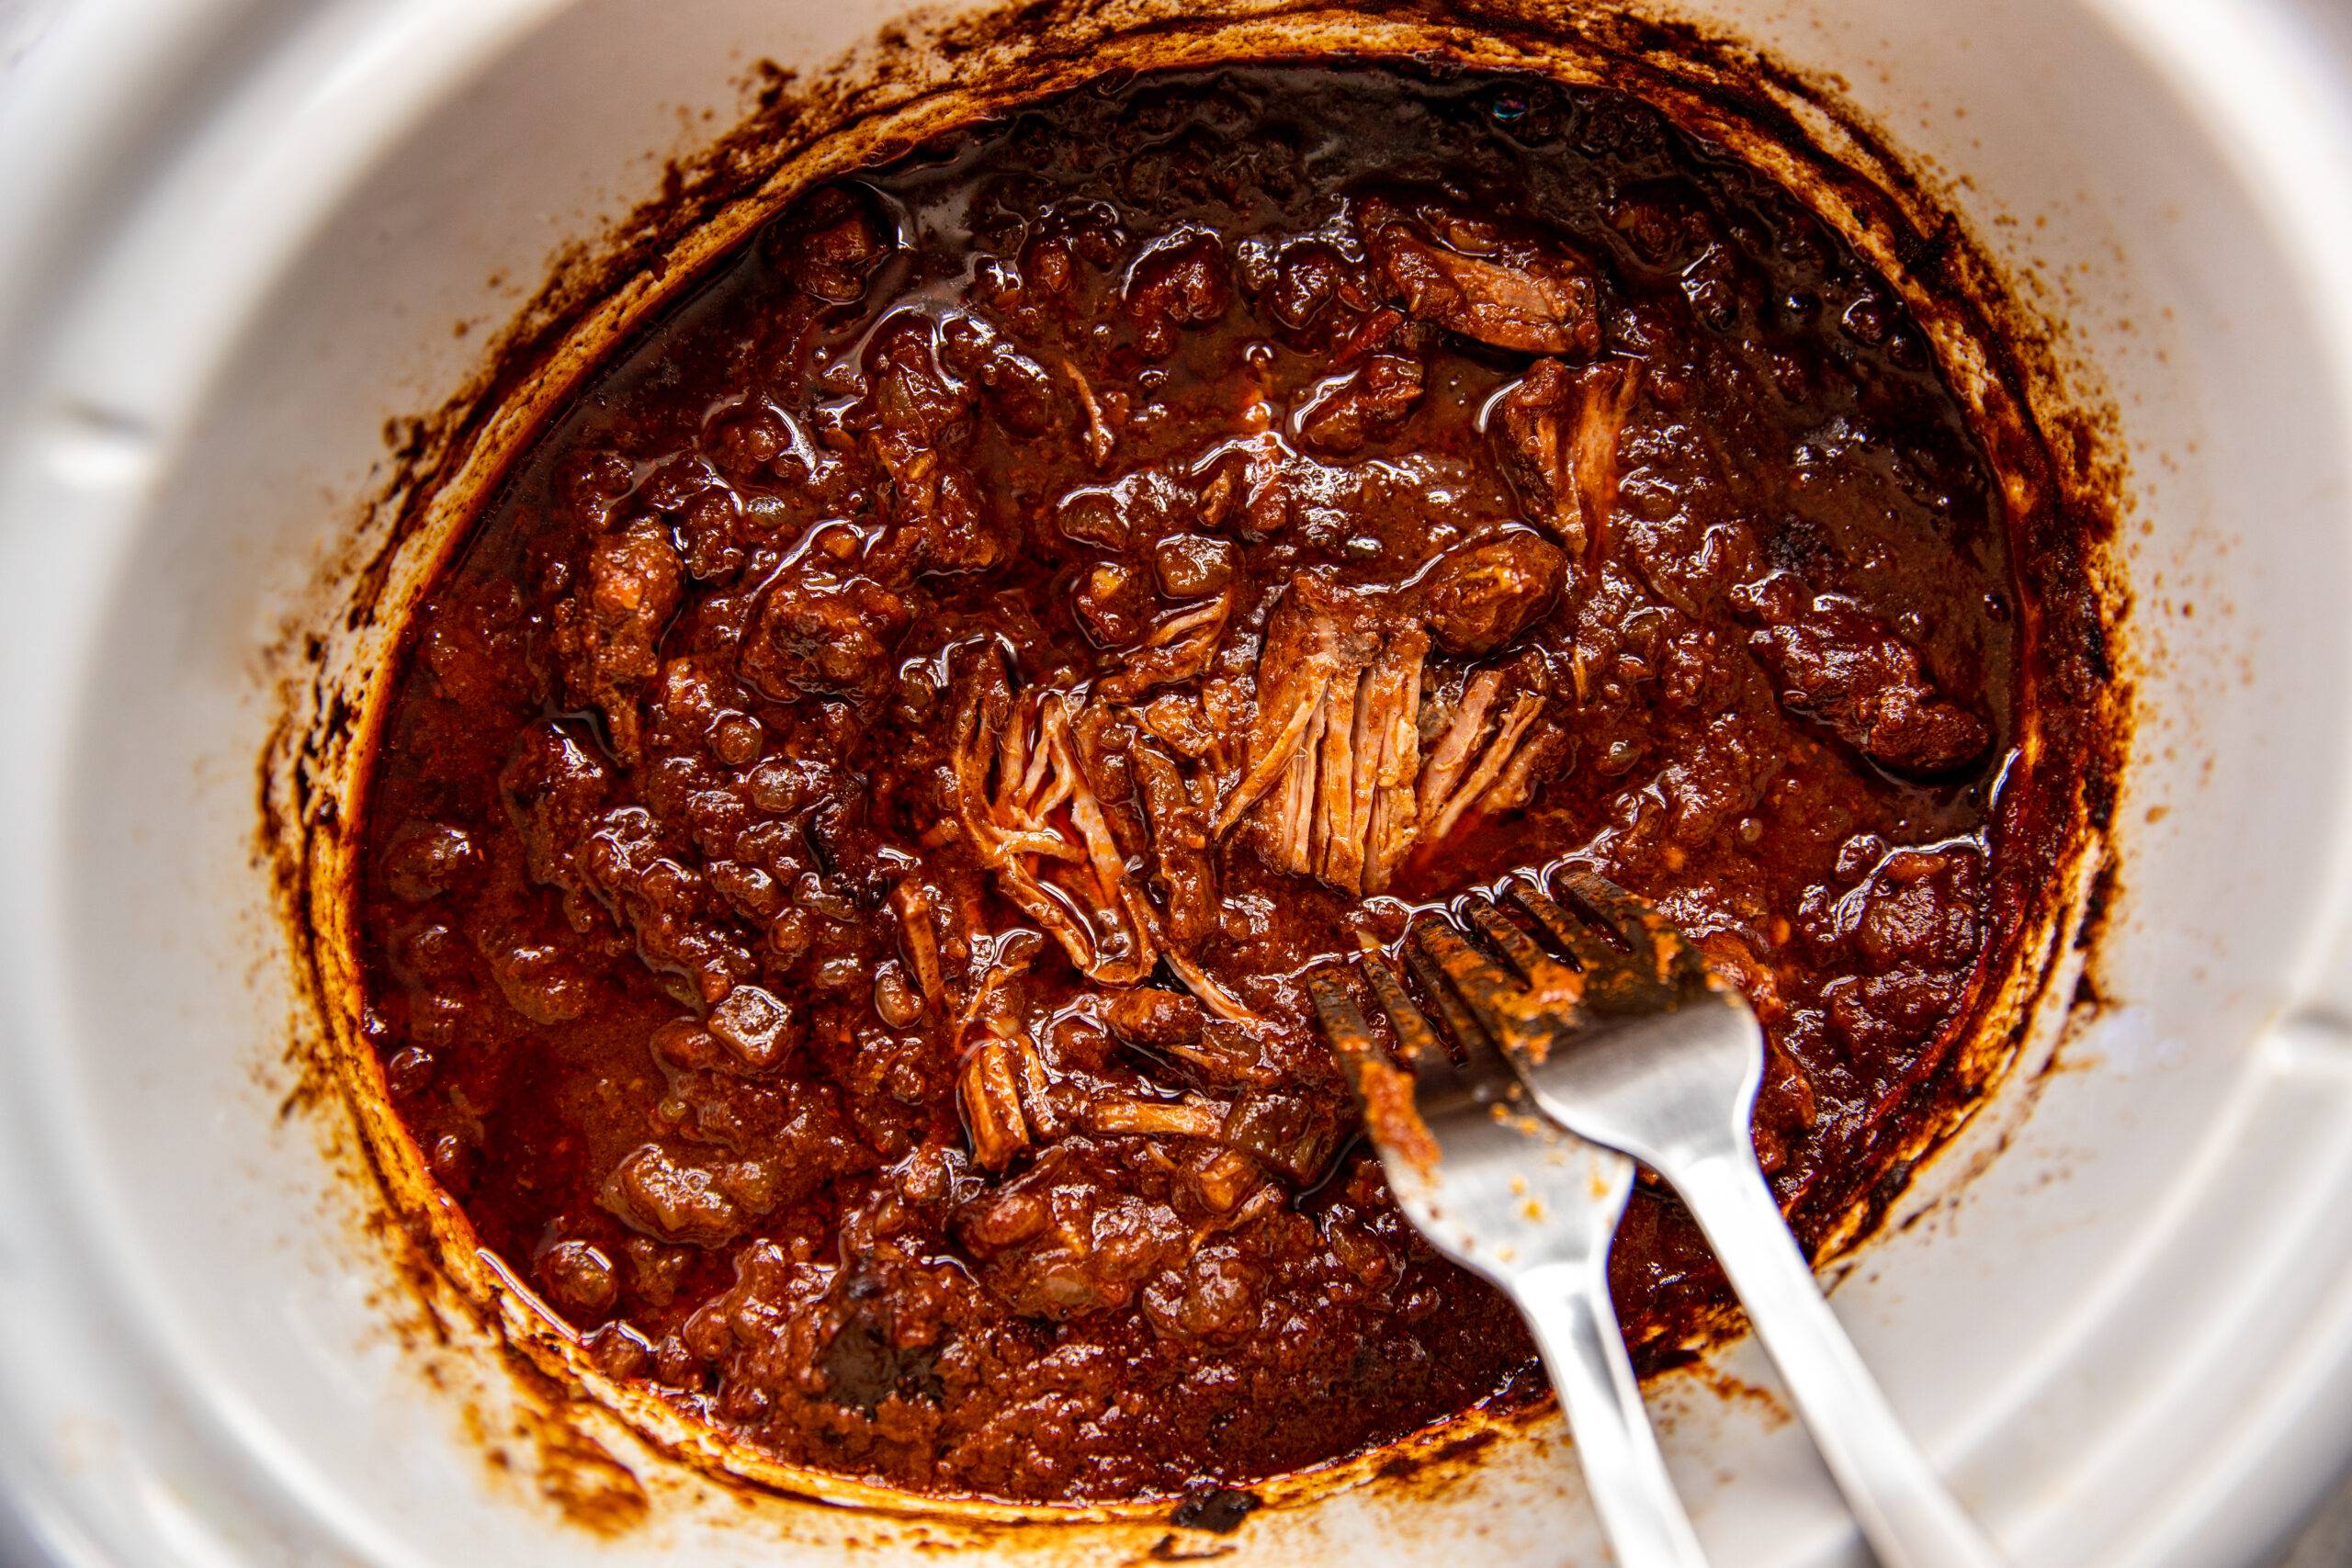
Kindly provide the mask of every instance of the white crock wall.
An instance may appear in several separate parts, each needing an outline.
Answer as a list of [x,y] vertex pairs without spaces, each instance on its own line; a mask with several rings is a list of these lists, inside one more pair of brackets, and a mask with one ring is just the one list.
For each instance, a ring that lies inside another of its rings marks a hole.
[[[594,1541],[483,1465],[480,1445],[380,1322],[383,1279],[304,1117],[278,1117],[290,993],[252,850],[255,759],[272,715],[260,657],[378,474],[385,419],[431,407],[469,367],[481,333],[512,311],[553,250],[650,193],[663,154],[730,118],[752,59],[820,68],[889,17],[887,2],[125,3],[69,13],[0,110],[0,1478],[60,1560],[87,1564],[830,1562],[851,1537],[902,1547],[921,1530],[832,1517],[790,1526],[663,1495],[645,1529]],[[1926,1221],[1865,1250],[1835,1300],[1902,1411],[2021,1562],[2082,1567],[2256,1563],[2352,1447],[2352,1102],[2351,993],[2332,944],[2346,903],[2347,555],[2352,553],[2352,225],[2344,67],[2270,6],[2034,0],[1932,7],[1898,0],[1721,0],[1699,6],[1802,65],[1836,71],[1896,142],[1964,181],[1958,200],[2113,393],[2132,454],[2135,673],[2146,718],[2122,811],[2124,895],[2098,972],[2109,1003],[2038,1088],[2023,1083],[1925,1179]],[[1360,1495],[1244,1528],[1234,1562],[1601,1562],[1568,1453],[1551,1443],[1507,1453],[1416,1519]],[[1669,1456],[1718,1562],[1771,1568],[1860,1561],[1799,1434],[1764,1411],[1682,1378],[1664,1387]],[[1770,1384],[1745,1347],[1722,1370]]]

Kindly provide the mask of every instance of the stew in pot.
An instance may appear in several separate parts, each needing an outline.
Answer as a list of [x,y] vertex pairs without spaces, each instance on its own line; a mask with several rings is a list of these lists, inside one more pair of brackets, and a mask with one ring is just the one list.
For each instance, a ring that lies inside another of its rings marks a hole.
[[[490,1247],[582,1335],[598,1361],[779,1460],[924,1491],[1038,1500],[1135,1498],[1249,1482],[1335,1458],[1544,1385],[1508,1304],[1424,1247],[1395,1213],[1305,999],[1304,976],[1399,934],[1411,910],[1513,872],[1575,859],[1657,901],[1756,1003],[1770,1040],[1756,1143],[1802,1234],[1816,1237],[1877,1180],[1975,1001],[1998,925],[1991,887],[2015,844],[1993,808],[2020,734],[2019,601],[1997,480],[1920,327],[1885,280],[1772,182],[1626,96],[1510,76],[1297,65],[1136,78],[1047,101],[806,195],[625,348],[550,420],[413,618],[373,770],[359,897],[368,1039],[429,1168]],[[1724,1291],[1685,1213],[1645,1186],[1614,1253],[1620,1312],[1647,1362],[1670,1358]]]

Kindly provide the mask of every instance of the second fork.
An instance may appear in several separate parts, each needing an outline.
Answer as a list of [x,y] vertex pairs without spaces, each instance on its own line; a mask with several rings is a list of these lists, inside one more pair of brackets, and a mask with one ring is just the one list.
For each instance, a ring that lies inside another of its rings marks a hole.
[[1386,964],[1366,954],[1361,968],[1397,1041],[1405,1067],[1387,1064],[1350,992],[1327,976],[1310,980],[1310,992],[1327,1034],[1364,1108],[1366,1125],[1399,1205],[1431,1245],[1510,1294],[1530,1327],[1567,1419],[1595,1507],[1623,1568],[1705,1568],[1705,1561],[1663,1462],[1610,1299],[1607,1273],[1609,1249],[1634,1181],[1633,1161],[1553,1126],[1533,1111],[1510,1068],[1475,1032],[1457,1034],[1464,1059],[1457,1067]]
[[1871,1547],[1885,1568],[1997,1568],[2002,1557],[1913,1444],[1826,1303],[1757,1162],[1750,1125],[1765,1044],[1753,1011],[1732,987],[1711,974],[1696,948],[1657,910],[1592,872],[1563,867],[1557,877],[1579,909],[1572,914],[1538,887],[1514,884],[1510,897],[1574,961],[1574,969],[1555,959],[1491,903],[1465,900],[1462,916],[1503,962],[1486,957],[1443,920],[1423,920],[1407,944],[1418,976],[1467,1033],[1486,1032],[1508,1055],[1537,1107],[1556,1123],[1640,1159],[1678,1191],[1708,1240]]

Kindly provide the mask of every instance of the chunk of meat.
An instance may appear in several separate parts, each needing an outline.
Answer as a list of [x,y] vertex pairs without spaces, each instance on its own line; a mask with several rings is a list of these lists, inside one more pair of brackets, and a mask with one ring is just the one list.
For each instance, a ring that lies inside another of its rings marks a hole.
[[1125,288],[1125,310],[1144,353],[1155,359],[1168,355],[1174,346],[1177,327],[1214,321],[1224,314],[1231,302],[1230,273],[1222,243],[1212,233],[1194,232],[1154,246],[1133,265]]
[[581,587],[557,604],[552,614],[552,638],[570,697],[576,705],[594,705],[604,713],[615,754],[632,767],[642,759],[642,722],[636,694],[660,670],[658,648],[662,632],[679,604],[684,583],[683,565],[665,530],[650,519],[640,519],[601,539],[587,552]]
[[870,418],[878,452],[888,468],[910,460],[926,448],[961,445],[969,438],[969,419],[973,400],[970,389],[947,376],[938,357],[937,329],[929,316],[911,310],[899,310],[876,327],[864,357]]
[[1062,1321],[1129,1303],[1145,1280],[1187,1258],[1195,1244],[1193,1230],[1165,1199],[1131,1190],[1116,1159],[1092,1138],[1078,1135],[1055,1145],[1027,1172],[987,1191],[956,1213],[956,1234],[976,1260],[982,1283],[1014,1311],[1025,1315]]
[[1053,1101],[1051,1078],[1033,1038],[1008,1026],[1008,1033],[993,1033],[968,1051],[958,1076],[958,1101],[976,1163],[989,1170],[1001,1169],[1016,1153],[1060,1134],[1062,1120]]
[[1285,778],[1323,711],[1330,685],[1343,671],[1361,671],[1379,649],[1387,621],[1375,600],[1338,588],[1313,573],[1301,573],[1289,583],[1269,616],[1259,661],[1258,684],[1248,772],[1229,794],[1215,825],[1221,835]]
[[1160,592],[1172,598],[1188,599],[1222,592],[1233,580],[1237,551],[1229,541],[1191,534],[1178,534],[1162,538],[1154,548],[1154,571]]
[[1216,597],[1170,614],[1152,627],[1140,649],[1126,657],[1124,666],[1100,682],[1099,691],[1106,702],[1129,704],[1152,688],[1189,680],[1205,671],[1215,659],[1235,606],[1230,583]]
[[1531,354],[1590,355],[1601,345],[1598,284],[1589,265],[1568,254],[1563,246],[1454,213],[1435,203],[1421,203],[1414,213],[1376,197],[1359,203],[1356,217],[1364,245],[1391,292],[1410,315],[1499,348]]
[[534,1272],[548,1294],[565,1311],[591,1318],[601,1316],[611,1310],[619,1294],[618,1276],[610,1258],[590,1242],[573,1239],[556,1242],[543,1248],[535,1259]]
[[1984,867],[1982,852],[1973,844],[1954,844],[1925,849],[1890,849],[1858,886],[1838,901],[1835,929],[1872,973],[1887,973],[1906,965],[1956,970],[1973,964],[1984,934],[1980,923]]
[[1419,767],[1418,713],[1428,637],[1385,600],[1337,588],[1311,573],[1295,577],[1271,615],[1258,669],[1258,710],[1252,731],[1249,767],[1218,816],[1220,834],[1247,813],[1256,811],[1261,853],[1278,869],[1313,876],[1349,893],[1380,892],[1412,841],[1418,812],[1412,787]]
[[1310,1186],[1321,1178],[1339,1146],[1341,1128],[1331,1101],[1323,1097],[1279,1090],[1244,1092],[1235,1102],[1219,1133],[1222,1141],[1299,1185]]
[[960,826],[1001,893],[1053,936],[1080,970],[1103,984],[1132,984],[1148,973],[1157,957],[1147,904],[1131,882],[1104,812],[1074,753],[1068,698],[1061,692],[1035,689],[1014,694],[1000,658],[991,650],[977,660],[967,676],[953,738],[953,797]]
[[1409,591],[1406,603],[1423,615],[1430,637],[1449,653],[1476,656],[1491,653],[1506,645],[1553,606],[1566,581],[1567,560],[1562,551],[1531,533],[1515,531],[1497,538],[1459,547],[1440,558]]
[[649,739],[655,747],[665,750],[700,741],[717,749],[723,726],[731,732],[738,723],[753,724],[742,712],[750,700],[723,660],[705,655],[688,654],[666,660],[649,706]]
[[1920,656],[1884,622],[1840,597],[1811,593],[1793,574],[1783,571],[1733,591],[1730,604],[1753,628],[1749,648],[1780,685],[1784,705],[1815,718],[1875,762],[1896,773],[1925,777],[1950,773],[1978,759],[1991,741],[1991,729],[1979,716],[1939,689]]
[[1042,435],[1055,425],[1060,400],[1050,371],[980,317],[957,313],[944,320],[941,332],[941,359],[967,381],[977,383],[999,421],[1009,430],[1026,438]]
[[678,1159],[658,1144],[646,1144],[622,1160],[604,1187],[603,1204],[628,1225],[661,1241],[710,1247],[722,1246],[748,1231],[755,1217],[727,1189],[727,1170]]
[[1195,1070],[1203,1079],[1221,1084],[1265,1085],[1280,1077],[1262,1059],[1254,1021],[1215,1012],[1199,994],[1186,995],[1148,986],[1111,993],[1099,1002],[1099,1016],[1116,1038],[1153,1055],[1172,1058]]
[[[1191,1258],[1182,1271],[1167,1271],[1145,1289],[1142,1305],[1155,1330],[1172,1339],[1224,1345],[1237,1343],[1261,1326],[1262,1278],[1234,1248],[1221,1246],[1204,1248]],[[1197,1499],[1180,1506],[1173,1522],[1212,1530],[1232,1529],[1258,1500],[1253,1493],[1231,1490],[1199,1494]]]
[[1165,901],[1165,933],[1170,942],[1189,946],[1214,931],[1219,908],[1209,822],[1211,812],[1210,788],[1204,774],[1188,773],[1157,743],[1144,739],[1128,748],[1151,833],[1155,881]]
[[[790,446],[793,434],[786,420],[774,408],[751,400],[710,419],[705,428],[705,443],[716,468],[739,482],[751,480],[763,474]],[[644,489],[650,505],[675,499],[692,472],[682,468],[654,476]]]
[[1343,303],[1367,303],[1371,293],[1357,266],[1326,239],[1291,239],[1272,254],[1265,254],[1256,274],[1244,270],[1244,284],[1260,294],[1268,311],[1279,327],[1294,334],[1305,334]]
[[1199,516],[1211,526],[1230,526],[1245,542],[1254,543],[1284,532],[1293,521],[1297,495],[1316,481],[1316,465],[1296,454],[1272,426],[1276,413],[1261,386],[1245,383],[1240,415],[1249,434],[1231,443],[1210,470],[1200,491]]
[[643,960],[658,972],[691,983],[693,998],[716,1005],[756,967],[729,922],[710,920],[710,876],[670,853],[652,816],[642,807],[614,807],[599,817],[578,852],[576,864],[586,885],[617,924],[632,936]]
[[1224,1110],[1214,1101],[1195,1095],[1173,1100],[1151,1100],[1130,1096],[1112,1096],[1094,1100],[1086,1107],[1083,1119],[1089,1132],[1101,1135],[1130,1134],[1157,1138],[1183,1137],[1206,1140],[1217,1138],[1225,1126]]
[[1546,705],[1544,694],[1526,683],[1514,683],[1512,672],[1492,668],[1471,676],[1458,702],[1432,708],[1437,738],[1416,785],[1424,848],[1446,839],[1468,816],[1498,816],[1525,804],[1545,765],[1556,757],[1566,739],[1556,726],[1540,725]]
[[1535,517],[1555,534],[1572,555],[1580,556],[1607,539],[1620,484],[1619,450],[1623,428],[1642,383],[1638,366],[1628,360],[1610,360],[1575,371],[1555,359],[1539,362],[1499,400],[1502,465]]
[[[1984,852],[1978,842],[1962,839],[1926,846],[1891,846],[1874,833],[1850,837],[1839,857],[1842,875],[1863,870],[1859,882],[1833,899],[1826,887],[1808,897],[1804,913],[1806,936],[1820,953],[1837,955],[1844,970],[1821,989],[1832,1031],[1879,1075],[1873,1089],[1872,1120],[1894,1110],[1909,1086],[1940,1058],[1935,1050],[1917,1051],[1965,1001],[1985,935]],[[1906,1058],[1895,1054],[1906,1043],[1917,1053]]]
[[1295,416],[1295,430],[1303,446],[1331,457],[1356,453],[1370,442],[1394,434],[1410,414],[1424,392],[1424,367],[1419,360],[1396,354],[1377,354],[1357,368],[1323,383]]
[[1223,737],[1213,727],[1204,705],[1199,697],[1187,694],[1167,693],[1156,696],[1137,709],[1131,710],[1146,730],[1176,755],[1196,761],[1209,755]]
[[865,576],[841,577],[823,571],[789,571],[770,586],[758,601],[737,659],[741,678],[773,701],[794,701],[805,695],[860,695],[875,691],[888,672],[888,658],[910,621],[906,603],[899,595]]
[[1191,491],[1177,476],[1159,467],[1147,467],[1106,484],[1083,486],[1062,497],[1054,509],[1053,526],[1062,538],[1111,553],[1121,553],[1141,540],[1167,536],[1183,527],[1193,510]]
[[975,899],[967,899],[956,940],[969,955],[960,1003],[949,1041],[960,1050],[976,1024],[1001,1037],[1023,1032],[1012,996],[1012,987],[1030,971],[1045,948],[1046,939],[1035,931],[1019,927],[993,937],[982,931],[982,916]]
[[1191,1043],[1199,1039],[1207,1021],[1200,1001],[1190,996],[1156,987],[1140,987],[1114,992],[1099,999],[1099,1016],[1115,1036],[1132,1043],[1157,1050]]
[[439,897],[449,890],[474,885],[482,867],[481,856],[471,837],[462,828],[433,821],[412,820],[396,830],[379,859],[379,874],[388,892],[403,902],[421,903]]
[[871,276],[889,250],[889,236],[869,202],[849,189],[831,185],[813,194],[787,216],[768,243],[780,271],[802,290],[829,304],[851,304],[862,298]]
[[945,977],[932,894],[918,878],[910,875],[893,886],[890,901],[899,919],[900,953],[921,996],[927,1001],[938,1000],[945,989]]
[[747,984],[735,986],[711,1011],[707,1023],[709,1034],[722,1044],[743,1070],[763,1073],[779,1066],[798,1043],[800,1033],[789,1004],[763,987]]
[[501,994],[515,1011],[535,1024],[552,1025],[569,1022],[584,1015],[596,998],[596,987],[565,949],[538,942],[509,940],[491,943],[483,956]]
[[910,1029],[917,1025],[925,1010],[926,1000],[909,979],[905,970],[896,959],[886,959],[875,969],[872,991],[872,1002],[876,1017],[892,1029]]
[[824,1081],[752,1079],[723,1059],[716,1069],[692,1068],[675,1072],[658,1112],[665,1130],[689,1144],[718,1149],[747,1162],[721,1174],[721,1189],[759,1213],[807,1196],[835,1176],[870,1164],[873,1153],[849,1127],[836,1090]]
[[897,531],[886,558],[901,568],[952,573],[984,570],[1001,559],[1006,547],[987,518],[977,480],[956,455],[970,440],[971,389],[949,378],[938,362],[933,328],[926,317],[903,312],[884,323],[868,350],[873,451],[890,479],[889,513]]
[[543,720],[520,731],[499,776],[500,789],[509,819],[514,823],[524,850],[526,871],[534,882],[562,886],[573,886],[572,863],[604,803],[610,783],[610,767],[561,720]]
[[1133,747],[1141,737],[1129,711],[1101,701],[1080,701],[1073,698],[1067,707],[1073,756],[1103,817],[1115,848],[1130,864],[1144,856],[1148,844],[1148,821],[1140,808]]
[[1122,560],[1097,562],[1080,573],[1073,586],[1070,601],[1077,618],[1090,641],[1099,648],[1117,649],[1136,639],[1151,603],[1150,589],[1143,575]]
[[604,1186],[604,1207],[659,1241],[721,1245],[700,1238],[704,1232],[743,1231],[782,1208],[800,1202],[839,1177],[872,1167],[875,1153],[850,1129],[833,1088],[820,1082],[756,1082],[730,1071],[696,1068],[673,1071],[657,1114],[663,1141],[641,1146],[623,1160]]
[[1350,823],[1363,834],[1363,892],[1373,895],[1382,892],[1416,841],[1420,826],[1416,784],[1420,767],[1419,717],[1426,645],[1421,632],[1408,629],[1394,637],[1367,673],[1358,692],[1354,743],[1360,777]]

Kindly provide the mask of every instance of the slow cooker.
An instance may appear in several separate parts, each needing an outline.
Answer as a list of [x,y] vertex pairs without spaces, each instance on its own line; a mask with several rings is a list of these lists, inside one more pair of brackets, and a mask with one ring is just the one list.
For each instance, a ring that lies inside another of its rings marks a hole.
[[[508,1356],[390,1223],[363,1139],[304,1043],[315,1036],[262,773],[381,541],[370,533],[429,425],[560,259],[612,240],[665,169],[728,131],[776,80],[817,81],[923,35],[889,0],[308,4],[287,0],[96,1],[39,19],[0,96],[0,625],[8,673],[0,735],[0,1501],[31,1553],[86,1564],[911,1561],[950,1548],[990,1562],[1221,1554],[1239,1562],[1606,1562],[1557,1424],[1417,1470],[1410,1484],[1340,1487],[1216,1537],[1139,1519],[1005,1524],[920,1506],[845,1507],[724,1483]],[[1833,91],[1957,211],[2029,309],[2120,490],[2124,666],[2137,716],[2096,910],[1996,1095],[1917,1178],[1885,1232],[1844,1260],[1833,1302],[1906,1420],[2018,1562],[2077,1565],[2264,1563],[2352,1451],[2352,797],[2346,791],[2352,527],[2352,25],[2320,4],[2273,0],[2041,0],[1952,9],[1883,0],[1707,0],[1672,12]],[[1759,1355],[1737,1342],[1653,1388],[1668,1459],[1717,1561],[1794,1567],[1865,1560]],[[1240,2],[1204,9],[1262,28],[1344,25],[1330,10]],[[1074,6],[1115,35],[1125,8]]]

